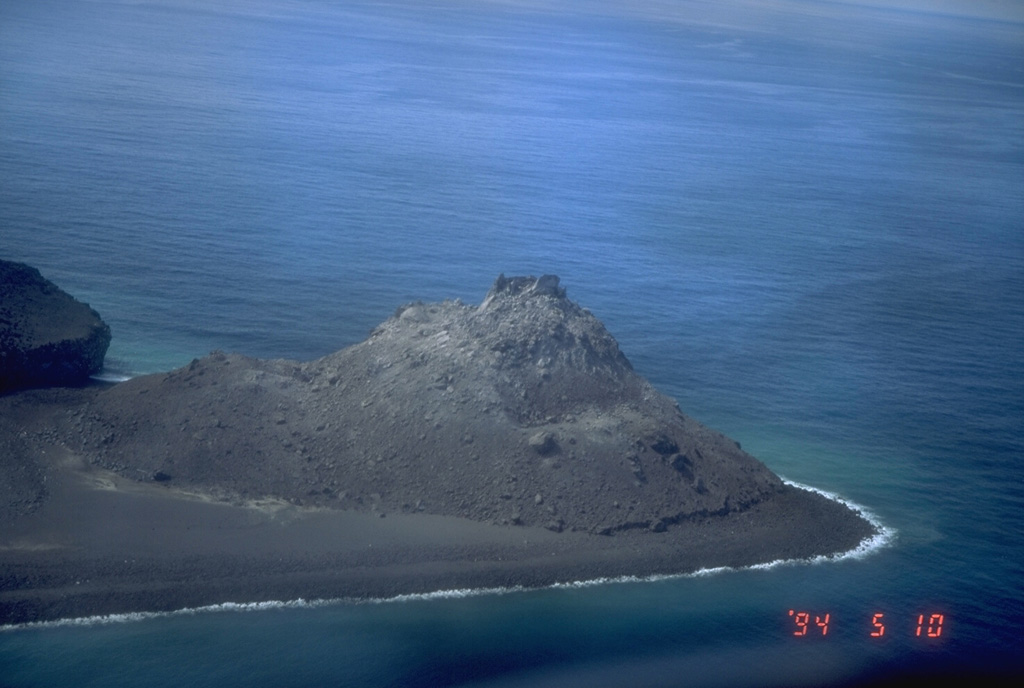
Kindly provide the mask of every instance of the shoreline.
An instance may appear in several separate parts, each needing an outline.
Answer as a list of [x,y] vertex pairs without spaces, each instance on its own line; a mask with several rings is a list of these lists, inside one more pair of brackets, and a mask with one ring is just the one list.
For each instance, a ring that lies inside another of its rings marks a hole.
[[871,521],[881,531],[861,541],[853,550],[801,559],[780,559],[774,561],[737,567],[725,566],[699,569],[691,572],[643,575],[626,574],[621,576],[559,582],[537,587],[515,586],[509,587],[451,588],[418,593],[406,593],[384,598],[347,597],[275,600],[252,602],[222,602],[196,607],[187,607],[166,611],[134,611],[112,614],[64,618],[0,625],[0,632],[67,626],[84,626],[123,623],[168,617],[218,613],[266,611],[272,609],[316,608],[339,605],[388,604],[439,599],[459,599],[478,596],[503,595],[542,590],[573,589],[621,584],[648,583],[685,578],[694,578],[750,570],[768,570],[783,566],[812,565],[839,561],[866,556],[886,546],[891,542],[894,531]]
[[234,608],[383,601],[434,596],[592,585],[711,574],[727,569],[762,568],[858,556],[884,545],[892,535],[869,511],[832,493],[784,480],[784,490],[743,510],[717,516],[697,515],[668,525],[663,532],[633,530],[604,535],[578,530],[553,531],[537,526],[504,524],[417,512],[332,509],[268,497],[233,498],[229,493],[151,481],[137,481],[95,465],[66,447],[53,428],[60,410],[77,407],[97,391],[93,388],[31,391],[3,398],[0,437],[8,475],[21,480],[0,520],[0,629],[9,630],[51,623],[93,623],[89,619]]
[[[63,462],[64,470],[56,473],[52,498],[17,529],[8,525],[0,533],[5,562],[0,570],[0,631],[68,624],[104,623],[166,615],[352,603],[371,603],[658,580],[861,557],[887,544],[892,534],[865,510],[836,496],[794,485],[778,499],[729,516],[698,519],[670,527],[666,532],[602,535],[487,524],[450,517],[421,514],[379,514],[265,505],[234,505],[177,494],[157,486],[110,483],[93,468]],[[127,509],[136,511],[131,531],[111,539],[109,528]],[[68,523],[67,507],[84,517]],[[67,526],[53,530],[59,520]]]

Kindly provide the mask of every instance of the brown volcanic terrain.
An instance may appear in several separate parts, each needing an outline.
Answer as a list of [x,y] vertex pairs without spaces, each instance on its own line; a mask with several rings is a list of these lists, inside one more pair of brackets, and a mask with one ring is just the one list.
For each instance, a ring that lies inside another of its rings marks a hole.
[[38,390],[0,397],[0,476],[8,479],[0,509],[0,623],[114,612],[281,598],[385,595],[459,587],[533,585],[614,575],[687,572],[702,567],[743,565],[847,551],[874,531],[858,513],[815,494],[788,486],[730,439],[697,423],[635,373],[613,338],[593,315],[568,299],[554,276],[501,278],[479,307],[455,302],[405,305],[360,344],[308,363],[215,353],[171,373],[145,376],[112,386],[72,390]]

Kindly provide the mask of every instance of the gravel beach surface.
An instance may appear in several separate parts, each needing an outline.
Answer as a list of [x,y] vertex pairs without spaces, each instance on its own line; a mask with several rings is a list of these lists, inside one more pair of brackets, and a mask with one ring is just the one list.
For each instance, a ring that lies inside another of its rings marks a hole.
[[[530,587],[603,578],[685,573],[722,566],[737,567],[782,559],[798,559],[847,551],[872,534],[872,526],[852,510],[814,493],[792,487],[746,510],[715,517],[696,517],[671,525],[661,532],[631,531],[606,535],[477,522],[466,518],[418,513],[379,513],[297,506],[280,499],[225,500],[222,496],[180,490],[157,482],[137,482],[91,465],[64,448],[36,444],[31,453],[45,496],[35,508],[0,524],[0,625],[143,611],[165,611],[230,602],[240,603],[292,599],[379,598],[452,589]],[[73,397],[89,396],[89,390],[59,390],[3,398],[4,437],[10,445],[12,420],[45,419],[44,408],[59,409]]]

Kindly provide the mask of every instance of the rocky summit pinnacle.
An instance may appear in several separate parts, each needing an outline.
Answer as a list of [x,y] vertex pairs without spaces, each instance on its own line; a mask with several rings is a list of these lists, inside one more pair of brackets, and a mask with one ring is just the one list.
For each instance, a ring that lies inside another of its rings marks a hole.
[[136,378],[98,394],[67,437],[94,463],[132,477],[232,496],[274,495],[298,503],[379,512],[427,512],[501,523],[535,525],[610,534],[624,530],[663,531],[681,520],[739,512],[784,490],[781,480],[734,442],[683,414],[675,404],[635,373],[613,337],[596,317],[567,298],[556,276],[508,277],[501,275],[478,308],[456,302],[405,304],[360,343],[307,364],[216,353],[170,373]]
[[535,296],[546,296],[563,300],[566,296],[566,289],[559,287],[560,279],[554,275],[544,275],[539,278],[529,277],[517,277],[507,278],[501,273],[480,306],[480,310],[485,310],[497,300],[508,298],[527,298]]

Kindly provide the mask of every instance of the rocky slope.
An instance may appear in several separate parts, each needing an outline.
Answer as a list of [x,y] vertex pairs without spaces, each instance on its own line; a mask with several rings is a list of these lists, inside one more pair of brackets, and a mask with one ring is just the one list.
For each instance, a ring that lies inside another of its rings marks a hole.
[[76,385],[81,384],[102,368],[105,355],[111,339],[110,329],[89,306],[76,300],[41,275],[38,270],[24,264],[0,260],[0,394],[18,388]]
[[61,431],[65,443],[98,464],[132,478],[214,493],[228,499],[272,494],[299,503],[378,512],[428,512],[496,522],[605,533],[639,529],[661,532],[681,520],[740,511],[788,490],[767,468],[726,437],[697,423],[634,372],[614,339],[593,315],[568,299],[557,277],[501,277],[479,307],[455,302],[405,305],[361,343],[310,363],[256,359],[216,352],[174,372],[133,379],[97,394],[91,403],[68,412]]

